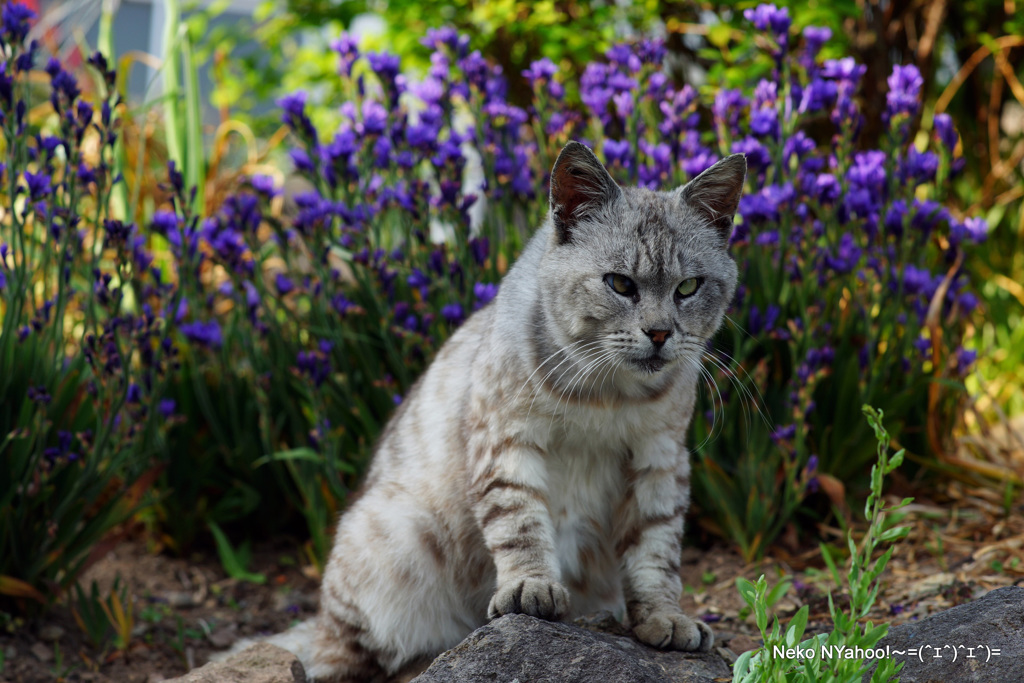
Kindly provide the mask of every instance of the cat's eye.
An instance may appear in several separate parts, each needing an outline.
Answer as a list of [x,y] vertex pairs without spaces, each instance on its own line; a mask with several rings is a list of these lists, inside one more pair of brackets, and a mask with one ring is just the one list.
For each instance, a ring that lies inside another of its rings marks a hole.
[[629,278],[620,274],[608,273],[604,278],[605,282],[617,293],[623,296],[633,296],[636,292],[636,284]]
[[676,290],[678,295],[683,298],[693,295],[699,287],[701,281],[697,278],[688,278],[681,283]]

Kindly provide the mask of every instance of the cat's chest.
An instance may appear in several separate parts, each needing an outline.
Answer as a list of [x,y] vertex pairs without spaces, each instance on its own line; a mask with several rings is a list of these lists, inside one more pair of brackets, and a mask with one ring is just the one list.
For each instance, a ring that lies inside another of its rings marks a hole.
[[587,545],[592,538],[607,537],[612,531],[615,513],[626,495],[627,470],[636,448],[641,448],[647,435],[633,413],[609,410],[605,413],[592,412],[586,415],[570,413],[561,420],[549,426],[550,431],[547,435],[547,452],[549,504],[553,522],[561,541],[570,546]]

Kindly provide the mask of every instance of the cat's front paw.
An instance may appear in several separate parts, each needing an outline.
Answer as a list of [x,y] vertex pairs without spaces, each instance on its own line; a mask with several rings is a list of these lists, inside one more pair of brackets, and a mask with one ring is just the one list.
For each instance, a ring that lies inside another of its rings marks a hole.
[[633,628],[634,633],[641,642],[660,649],[707,652],[713,647],[714,636],[711,630],[705,623],[693,620],[681,612],[655,612]]
[[559,621],[569,613],[569,593],[560,583],[538,578],[524,578],[501,585],[492,598],[488,610],[488,618],[493,619],[506,614],[520,613],[552,621]]

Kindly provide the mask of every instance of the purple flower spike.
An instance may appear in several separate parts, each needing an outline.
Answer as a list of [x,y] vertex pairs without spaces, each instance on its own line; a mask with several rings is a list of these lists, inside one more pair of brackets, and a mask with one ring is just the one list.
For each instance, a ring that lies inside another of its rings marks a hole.
[[257,192],[267,197],[274,197],[281,194],[281,190],[275,187],[273,176],[265,175],[255,175],[250,178],[250,183]]
[[5,2],[2,9],[2,19],[3,33],[10,38],[10,43],[21,43],[27,35],[30,28],[29,24],[30,20],[36,17],[36,13],[24,5],[18,2]]
[[204,347],[208,347],[219,348],[223,342],[222,332],[220,326],[215,321],[203,322],[198,321],[182,325],[180,329],[188,340]]
[[918,110],[921,91],[924,81],[917,67],[913,64],[905,66],[896,65],[887,80],[889,91],[887,95],[887,107],[885,115],[887,121],[902,115],[915,116]]
[[752,22],[757,29],[763,31],[770,31],[777,39],[784,50],[788,41],[788,33],[791,23],[788,8],[779,8],[772,4],[762,4],[753,9],[744,10],[744,16],[747,20]]
[[540,60],[532,62],[529,68],[522,71],[522,74],[527,80],[531,86],[542,85],[552,80],[558,71],[558,67],[548,58],[544,58]]
[[176,403],[174,399],[161,399],[158,404],[158,411],[165,420],[170,418],[173,414],[176,407]]
[[28,187],[29,195],[30,199],[34,200],[42,198],[51,193],[52,190],[50,177],[44,172],[36,174],[26,171],[24,174],[24,178]]
[[275,286],[279,294],[283,296],[291,292],[295,289],[295,285],[292,280],[282,273],[277,273],[275,277]]
[[441,310],[441,315],[450,323],[454,325],[458,325],[462,323],[465,318],[463,307],[458,303],[454,303],[443,306]]
[[962,222],[953,221],[949,228],[949,237],[956,242],[961,242],[968,241],[978,243],[984,242],[988,235],[988,222],[983,218],[974,216]]
[[330,46],[332,50],[339,54],[340,60],[338,71],[339,75],[348,77],[351,76],[353,65],[359,56],[358,43],[355,38],[346,33],[342,33],[339,38],[332,42]]
[[498,293],[499,285],[495,283],[483,283],[477,282],[474,286],[474,294],[476,298],[476,302],[474,306],[474,310],[481,308],[491,302]]
[[631,168],[632,152],[632,148],[628,141],[605,140],[603,151],[608,164],[612,165],[618,162],[625,168]]
[[934,116],[934,128],[944,149],[950,154],[952,154],[958,142],[958,134],[953,124],[950,114],[941,113]]
[[803,31],[803,35],[805,42],[805,48],[808,53],[813,56],[818,54],[824,44],[831,40],[833,34],[831,29],[827,27],[807,26]]

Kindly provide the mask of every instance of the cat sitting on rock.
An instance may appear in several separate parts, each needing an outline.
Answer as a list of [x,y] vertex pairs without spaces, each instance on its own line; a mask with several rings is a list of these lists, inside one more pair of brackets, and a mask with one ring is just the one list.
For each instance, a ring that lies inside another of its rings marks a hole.
[[746,159],[741,155],[728,156],[679,189],[667,193],[618,186],[588,147],[573,141],[562,150],[551,171],[550,215],[505,277],[495,300],[477,312],[446,342],[384,429],[363,487],[342,517],[324,575],[319,616],[269,640],[298,654],[312,680],[322,683],[381,682],[426,664],[492,618],[515,612],[556,621],[608,608],[626,622],[639,640],[657,648],[707,652],[715,641],[710,628],[682,613],[679,565],[684,518],[690,497],[691,468],[685,438],[695,404],[703,354],[734,295],[738,269],[728,252],[733,220],[745,181]]

